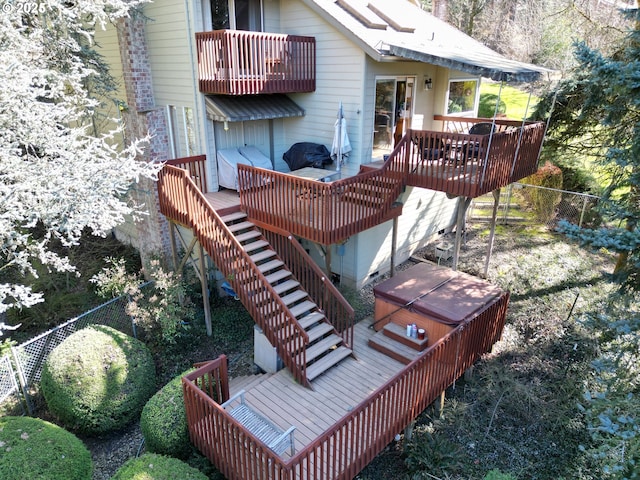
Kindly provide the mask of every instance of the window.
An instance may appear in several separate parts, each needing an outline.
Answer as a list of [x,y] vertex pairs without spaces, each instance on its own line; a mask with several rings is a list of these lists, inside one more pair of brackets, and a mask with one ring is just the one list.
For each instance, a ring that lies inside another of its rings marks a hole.
[[261,31],[261,10],[261,0],[205,0],[205,4],[209,4],[208,12],[205,11],[205,18],[210,18],[209,22],[204,21],[211,24],[211,30],[231,29],[255,31]]
[[472,113],[476,111],[477,107],[477,103],[479,82],[476,78],[472,80],[450,80],[449,85],[447,108],[447,114],[457,114]]

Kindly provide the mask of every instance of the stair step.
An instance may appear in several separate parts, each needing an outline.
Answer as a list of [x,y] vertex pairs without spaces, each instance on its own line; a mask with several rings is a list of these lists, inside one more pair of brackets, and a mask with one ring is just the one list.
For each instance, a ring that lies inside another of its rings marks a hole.
[[291,272],[285,269],[282,269],[270,274],[265,277],[268,283],[272,285],[277,282],[291,276]]
[[264,274],[266,272],[271,271],[275,269],[283,266],[285,264],[280,260],[276,259],[259,265],[257,267],[260,272]]
[[425,339],[419,339],[406,336],[406,327],[393,322],[389,322],[384,326],[382,330],[386,336],[391,338],[417,351],[422,351],[427,348],[429,339],[425,334]]
[[270,245],[267,241],[263,240],[258,240],[253,242],[243,245],[243,249],[248,253],[256,250],[270,246]]
[[[321,323],[317,324],[307,331],[309,338],[309,343],[313,342],[334,331],[333,326],[326,322]],[[293,351],[297,347],[296,342],[296,338],[295,340],[290,341],[286,348],[289,351]]]
[[291,308],[290,310],[293,316],[297,318],[299,316],[306,312],[311,310],[317,308],[317,305],[311,301],[305,301]]
[[370,347],[404,364],[409,364],[422,353],[388,336],[381,330],[368,340],[368,344]]
[[274,289],[278,295],[282,295],[285,292],[300,287],[300,283],[295,280],[291,279],[284,282],[277,284],[273,286]]
[[235,212],[221,217],[222,221],[226,224],[234,222],[238,220],[244,219],[247,217],[246,213],[242,212]]
[[308,336],[310,342],[314,342],[328,333],[335,331],[332,325],[328,323],[323,322],[323,323],[318,324],[307,331]]
[[341,345],[342,341],[342,337],[336,334],[332,334],[317,342],[307,347],[306,351],[306,355],[307,363],[311,363],[315,359],[325,354],[330,350]]
[[251,258],[256,264],[269,258],[276,256],[276,252],[273,250],[268,249],[270,250],[264,250],[255,254],[251,255]]
[[302,328],[306,330],[316,323],[323,321],[326,318],[322,312],[316,310],[312,312],[298,320],[298,322],[302,327]]
[[237,232],[244,230],[252,229],[256,226],[252,223],[247,221],[243,221],[245,222],[234,223],[228,226],[231,232],[235,234]]
[[297,302],[303,299],[308,298],[308,294],[303,290],[297,290],[287,295],[281,297],[281,300],[288,306]]
[[352,353],[351,349],[343,346],[340,346],[321,359],[315,362],[307,368],[306,374],[309,381],[311,381],[319,376],[330,368],[334,366],[347,357]]
[[235,238],[241,243],[248,240],[250,240],[259,237],[262,235],[258,230],[251,230],[249,231],[235,236]]

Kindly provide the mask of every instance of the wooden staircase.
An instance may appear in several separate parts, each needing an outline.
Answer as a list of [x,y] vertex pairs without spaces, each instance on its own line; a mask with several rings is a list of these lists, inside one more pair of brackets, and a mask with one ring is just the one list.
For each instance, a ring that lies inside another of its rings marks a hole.
[[[307,380],[311,381],[333,366],[352,354],[352,350],[344,345],[343,338],[328,321],[325,315],[296,279],[256,226],[248,220],[245,213],[238,211],[220,217],[230,232],[241,245],[243,249],[250,257],[276,293],[308,336],[308,342],[303,356],[294,354],[295,340],[281,342],[284,350],[294,356],[297,363],[301,360],[306,364],[300,366],[306,373]],[[269,305],[263,304],[260,308],[269,309]],[[286,339],[286,334],[277,336]],[[253,292],[247,292],[250,297]]]
[[406,327],[393,322],[389,322],[378,332],[370,339],[368,343],[370,347],[396,360],[405,364],[409,364],[419,356],[429,345],[429,338],[419,339],[406,336]]

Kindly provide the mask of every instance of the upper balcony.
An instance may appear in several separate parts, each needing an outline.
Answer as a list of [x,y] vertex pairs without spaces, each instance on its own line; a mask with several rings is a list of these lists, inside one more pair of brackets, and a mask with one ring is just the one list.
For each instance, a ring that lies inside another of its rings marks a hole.
[[199,90],[206,94],[241,95],[280,93],[313,92],[316,87],[316,38],[293,35],[233,30],[217,30],[205,32],[196,33],[196,40],[198,60]]

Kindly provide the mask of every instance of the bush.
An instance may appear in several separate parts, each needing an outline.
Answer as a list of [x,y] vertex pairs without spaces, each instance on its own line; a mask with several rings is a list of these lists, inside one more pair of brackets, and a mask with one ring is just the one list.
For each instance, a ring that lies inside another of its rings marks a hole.
[[493,118],[495,114],[501,115],[505,115],[507,110],[506,103],[502,100],[500,100],[498,110],[496,113],[496,106],[499,97],[495,94],[489,93],[482,93],[480,96],[478,114],[479,118]]
[[157,345],[168,344],[175,344],[177,336],[187,329],[190,323],[195,317],[195,309],[187,294],[187,286],[177,273],[164,270],[158,259],[151,260],[145,270],[147,276],[152,282],[151,286],[143,290],[141,286],[141,278],[128,272],[124,259],[117,260],[109,257],[106,262],[111,266],[103,269],[90,280],[97,285],[99,294],[104,297],[124,295],[128,296],[127,313],[144,331],[146,338]]
[[155,453],[168,455],[180,458],[186,458],[192,450],[190,442],[185,409],[181,378],[194,369],[190,369],[172,380],[160,390],[147,402],[142,411],[140,425],[147,449]]
[[155,391],[155,368],[151,354],[143,343],[112,328],[104,326],[91,326],[74,333],[53,350],[43,366],[41,388],[50,411],[68,428],[87,434],[99,434],[123,428],[138,416],[145,403]]
[[177,459],[156,454],[147,453],[139,457],[129,460],[118,470],[111,480],[172,480],[176,479],[185,480],[207,480],[207,476],[194,468]]
[[0,478],[7,480],[39,479],[54,480],[91,480],[93,467],[90,453],[84,445],[76,436],[62,428],[40,419],[27,417],[1,417],[0,422]]
[[[561,202],[561,193],[552,190],[538,189],[525,189],[523,193],[526,199],[533,207],[539,221],[546,223],[553,218],[556,206]],[[522,183],[537,186],[554,189],[561,189],[563,185],[562,172],[557,166],[547,162],[544,166],[540,167],[537,172],[522,180]]]
[[483,479],[484,480],[516,480],[514,476],[508,473],[504,473],[502,472],[498,469],[493,469],[487,473]]

